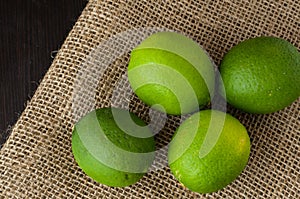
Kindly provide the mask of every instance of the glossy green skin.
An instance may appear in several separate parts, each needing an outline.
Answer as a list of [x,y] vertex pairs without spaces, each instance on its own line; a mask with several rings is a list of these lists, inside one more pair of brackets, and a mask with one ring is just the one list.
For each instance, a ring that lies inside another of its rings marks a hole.
[[167,113],[176,115],[188,113],[195,111],[209,103],[214,91],[214,81],[215,81],[213,64],[204,50],[196,43],[192,40],[178,33],[170,32],[160,32],[150,36],[132,51],[130,61],[128,67],[128,79],[136,95],[145,103],[150,106],[158,104],[164,108],[159,110]]
[[[143,128],[144,131],[140,131],[139,127],[146,127],[144,122],[130,112],[130,118],[124,119],[125,128],[130,129],[138,129],[135,133],[136,133],[145,138],[137,137],[130,135],[120,128],[114,120],[114,117],[111,110],[113,109],[116,114],[124,115],[127,111],[121,109],[111,108],[104,108],[100,109],[97,109],[84,116],[74,127],[72,138],[72,150],[75,160],[83,171],[94,180],[105,185],[116,187],[123,187],[131,185],[137,182],[146,173],[154,158],[155,144],[153,136],[149,129]],[[137,156],[131,157],[131,154],[126,152],[141,153],[150,153],[146,156]],[[134,121],[133,123],[127,122],[126,119]],[[96,152],[96,155],[92,153],[92,151]],[[100,125],[102,129],[98,129]],[[87,139],[91,136],[91,140]]]
[[[171,171],[178,181],[192,191],[200,193],[208,193],[215,192],[225,187],[237,178],[243,170],[247,164],[250,153],[250,139],[244,126],[236,119],[230,115],[225,113],[213,110],[204,110],[194,114],[184,121],[177,130],[169,146],[168,156],[168,160]],[[201,156],[201,150],[205,140],[209,134],[208,130],[210,125],[221,127],[217,141],[209,152],[205,156]],[[211,124],[212,119],[210,115],[214,114],[214,124]],[[186,140],[192,139],[190,143]],[[194,131],[196,131],[194,136],[193,137]],[[196,129],[194,127],[198,125]]]
[[300,96],[300,54],[294,46],[288,42],[282,39],[273,37],[258,37],[244,41],[233,47],[224,57],[221,64],[220,69],[221,76],[224,84],[227,101],[233,106],[246,112],[263,114],[275,112],[288,106]]

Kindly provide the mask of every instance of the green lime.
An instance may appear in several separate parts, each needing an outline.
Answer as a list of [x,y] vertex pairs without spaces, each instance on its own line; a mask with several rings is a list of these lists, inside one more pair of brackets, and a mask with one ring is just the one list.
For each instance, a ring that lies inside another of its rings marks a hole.
[[74,128],[72,138],[72,150],[75,159],[78,164],[85,173],[97,182],[110,186],[123,187],[136,183],[148,170],[154,160],[155,144],[152,132],[149,129],[144,122],[132,113],[130,113],[126,110],[115,108],[101,108],[90,112],[81,119],[79,121]]
[[138,46],[132,50],[130,61],[128,67],[128,79],[135,93],[144,103],[164,112],[177,115],[192,112],[208,104],[214,89],[214,69],[213,64],[206,52],[195,42],[191,39],[181,34],[173,32],[160,32],[151,35],[147,38]]
[[216,110],[204,110],[194,114],[184,121],[177,130],[169,146],[168,156],[168,160],[171,171],[178,180],[180,182],[190,190],[200,193],[209,193],[214,192],[223,188],[229,184],[237,178],[243,170],[247,164],[250,152],[250,140],[245,128],[237,119],[230,115]]
[[221,64],[220,69],[221,76],[224,84],[227,102],[237,108],[252,113],[271,113],[285,108],[298,98],[300,94],[300,54],[294,46],[284,39],[273,37],[256,37],[242,42],[233,47],[224,57]]

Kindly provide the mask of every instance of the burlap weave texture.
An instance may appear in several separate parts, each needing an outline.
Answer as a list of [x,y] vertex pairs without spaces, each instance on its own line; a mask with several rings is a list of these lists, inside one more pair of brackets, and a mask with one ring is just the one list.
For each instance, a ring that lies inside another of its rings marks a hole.
[[[0,197],[7,198],[300,198],[300,99],[282,111],[267,115],[257,115],[247,114],[228,106],[228,112],[238,118],[246,127],[251,138],[251,154],[248,165],[238,179],[224,189],[212,194],[200,195],[187,190],[175,180],[165,163],[166,154],[162,152],[156,161],[156,167],[133,186],[122,188],[108,187],[95,182],[84,174],[76,164],[71,152],[71,136],[74,123],[83,115],[93,108],[111,106],[127,107],[146,121],[149,121],[149,109],[133,95],[126,77],[126,71],[131,49],[149,34],[162,30],[171,30],[183,33],[196,41],[206,49],[218,66],[223,56],[232,46],[245,39],[261,35],[277,36],[288,40],[300,49],[300,2],[291,0],[283,1],[248,1],[244,0],[236,1],[220,0],[210,1],[106,1],[95,1],[91,0],[88,4],[64,43],[32,99],[14,127],[11,135],[0,151]],[[166,120],[164,127],[158,121],[154,122],[161,131],[158,136],[160,147],[166,146],[174,130],[183,118],[170,116]]]

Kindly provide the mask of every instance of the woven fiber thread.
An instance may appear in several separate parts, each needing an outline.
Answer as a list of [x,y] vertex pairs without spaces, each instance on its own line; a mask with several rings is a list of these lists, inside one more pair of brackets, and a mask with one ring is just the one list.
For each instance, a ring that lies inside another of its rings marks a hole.
[[[263,115],[256,115],[244,113],[229,106],[227,111],[240,120],[247,128],[252,142],[249,163],[241,175],[227,187],[215,193],[202,195],[189,191],[176,181],[166,164],[166,154],[163,150],[156,159],[154,168],[137,183],[129,187],[121,188],[108,187],[94,181],[83,173],[74,160],[71,150],[71,138],[73,125],[82,116],[93,108],[111,106],[126,107],[150,123],[149,110],[132,92],[126,78],[126,69],[130,56],[129,48],[133,47],[144,38],[154,32],[162,30],[173,30],[186,35],[200,44],[210,55],[217,66],[223,56],[232,46],[245,39],[262,35],[281,37],[289,41],[299,49],[300,45],[300,2],[291,0],[283,1],[269,1],[265,0],[248,1],[244,0],[234,1],[223,0],[191,1],[123,1],[91,0],[72,29],[34,95],[14,127],[11,135],[0,151],[0,198],[300,198],[300,98],[290,106],[273,114]],[[165,118],[165,125],[153,120],[153,128],[160,131],[157,136],[158,146],[162,148],[167,145],[174,131],[183,118],[171,116]],[[117,42],[107,43],[113,36],[129,31],[127,39]],[[162,116],[155,112],[151,115]]]

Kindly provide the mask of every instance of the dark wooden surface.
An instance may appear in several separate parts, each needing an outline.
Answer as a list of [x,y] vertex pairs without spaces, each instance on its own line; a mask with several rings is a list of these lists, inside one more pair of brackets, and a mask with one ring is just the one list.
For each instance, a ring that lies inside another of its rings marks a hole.
[[13,126],[24,109],[27,101],[31,98],[39,83],[50,66],[56,51],[58,50],[87,3],[87,0],[1,0],[0,3],[0,146],[4,143],[9,133],[9,128]]

